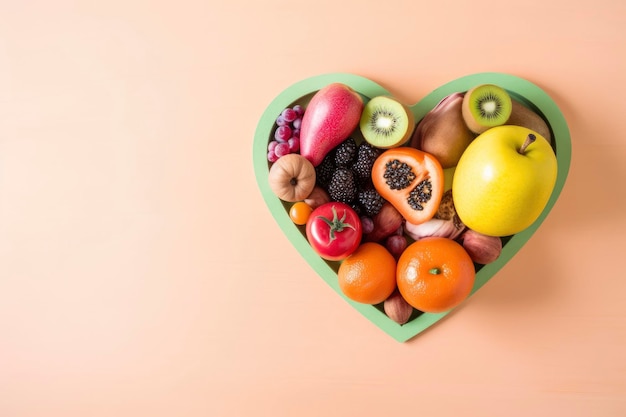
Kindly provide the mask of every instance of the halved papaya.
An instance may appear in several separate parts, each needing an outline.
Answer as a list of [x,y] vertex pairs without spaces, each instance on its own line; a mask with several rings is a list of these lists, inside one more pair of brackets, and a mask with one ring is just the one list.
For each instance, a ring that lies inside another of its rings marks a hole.
[[436,214],[444,192],[444,173],[441,165],[433,155],[411,147],[399,147],[384,151],[376,160],[372,169],[372,178],[373,184],[379,194],[393,205],[403,216],[409,222],[413,224],[420,224],[429,220]]

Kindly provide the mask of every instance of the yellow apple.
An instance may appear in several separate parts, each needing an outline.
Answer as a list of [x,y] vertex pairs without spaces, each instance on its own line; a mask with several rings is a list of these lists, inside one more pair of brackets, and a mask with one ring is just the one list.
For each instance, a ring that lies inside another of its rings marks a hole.
[[470,144],[462,155],[455,170],[452,185],[453,199],[457,213],[463,223],[472,230],[489,236],[508,236],[520,232],[530,226],[540,215],[549,200],[557,179],[557,163],[556,156],[548,141],[535,131],[519,126],[505,125],[492,128],[481,134]]

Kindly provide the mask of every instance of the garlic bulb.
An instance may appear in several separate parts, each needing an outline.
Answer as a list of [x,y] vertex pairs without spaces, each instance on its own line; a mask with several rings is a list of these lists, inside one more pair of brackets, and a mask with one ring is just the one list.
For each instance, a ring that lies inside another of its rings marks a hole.
[[426,222],[417,225],[412,223],[406,222],[404,227],[406,234],[416,241],[422,238],[434,236],[439,237],[446,237],[452,239],[456,239],[462,233],[465,228],[464,225],[457,223],[453,220],[447,220],[434,218]]

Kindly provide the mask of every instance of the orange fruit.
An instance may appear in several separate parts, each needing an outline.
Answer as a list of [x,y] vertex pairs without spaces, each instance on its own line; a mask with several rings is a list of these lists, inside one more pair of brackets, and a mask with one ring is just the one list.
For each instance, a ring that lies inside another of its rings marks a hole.
[[300,201],[295,203],[291,206],[289,211],[289,215],[292,221],[297,225],[305,225],[307,222],[309,217],[313,210],[310,205],[309,205],[303,201]]
[[338,279],[340,288],[346,297],[357,302],[367,304],[377,304],[382,302],[392,294],[396,287],[396,260],[384,246],[378,243],[368,242],[360,245],[353,253],[343,260],[338,269]]
[[469,255],[462,245],[452,239],[441,237],[428,237],[416,241],[408,246],[397,261],[397,283],[399,291],[406,301],[415,308],[423,312],[438,313],[450,310],[458,305],[468,297],[473,287],[475,279],[475,270],[474,265]]

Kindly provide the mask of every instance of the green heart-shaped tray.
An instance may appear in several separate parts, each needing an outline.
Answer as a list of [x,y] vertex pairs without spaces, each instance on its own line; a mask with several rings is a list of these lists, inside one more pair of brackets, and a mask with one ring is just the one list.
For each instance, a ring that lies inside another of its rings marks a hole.
[[[357,75],[344,73],[332,73],[312,77],[293,84],[278,95],[269,105],[261,116],[255,134],[253,146],[253,163],[258,186],[267,205],[279,226],[300,254],[326,283],[340,296],[364,316],[395,339],[402,342],[410,339],[431,326],[455,310],[437,314],[416,312],[408,323],[400,325],[388,318],[380,306],[356,303],[345,297],[339,288],[337,278],[338,262],[328,262],[319,257],[308,244],[303,227],[295,225],[289,217],[288,210],[291,204],[279,200],[270,189],[268,181],[269,163],[267,159],[267,147],[274,134],[276,118],[284,108],[299,104],[305,106],[316,91],[333,82],[340,82],[348,85],[361,94],[365,101],[379,95],[390,95],[388,91],[372,80]],[[472,294],[476,292],[488,281],[512,258],[537,230],[555,204],[566,181],[571,159],[571,142],[569,130],[565,119],[555,102],[541,88],[526,80],[509,74],[489,72],[464,76],[437,88],[417,103],[410,107],[417,123],[442,99],[449,94],[468,90],[478,84],[491,83],[503,87],[516,99],[525,104],[543,116],[551,129],[553,138],[552,143],[557,156],[558,170],[556,185],[546,207],[538,218],[530,227],[519,233],[505,239],[501,255],[494,263],[478,267]]]

